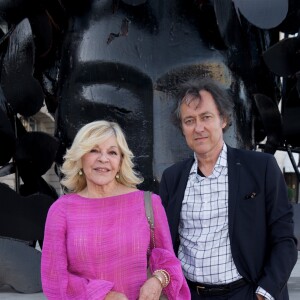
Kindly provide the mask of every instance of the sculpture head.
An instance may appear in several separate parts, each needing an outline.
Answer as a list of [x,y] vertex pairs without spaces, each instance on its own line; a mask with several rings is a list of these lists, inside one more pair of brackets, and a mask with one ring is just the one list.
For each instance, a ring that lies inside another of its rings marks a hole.
[[[261,61],[261,46],[255,37],[259,35],[269,42],[274,42],[274,34],[256,28],[240,15],[238,18],[233,2],[229,0],[225,8],[214,1],[192,1],[176,0],[159,2],[155,0],[104,0],[77,1],[76,5],[67,0],[54,1],[18,0],[24,7],[28,5],[31,9],[19,10],[15,18],[9,15],[11,21],[16,23],[27,15],[34,32],[35,59],[35,76],[43,87],[47,107],[56,117],[56,134],[61,144],[57,162],[61,163],[66,148],[70,146],[75,135],[81,126],[95,120],[104,119],[118,122],[125,131],[129,145],[136,158],[135,162],[145,179],[144,187],[155,189],[164,169],[174,162],[182,159],[190,154],[179,129],[172,123],[172,113],[175,108],[175,95],[177,85],[192,78],[211,77],[221,82],[231,93],[234,99],[235,109],[232,125],[226,133],[225,142],[238,147],[254,148],[253,137],[253,120],[257,112],[252,109],[253,94],[258,92],[275,99],[277,85],[270,73]],[[1,0],[0,9],[4,2],[9,6],[9,0]],[[43,22],[38,23],[38,16]]]
[[[79,14],[74,14],[65,33],[62,51],[58,91],[57,128],[56,135],[64,144],[62,151],[69,146],[79,128],[83,125],[94,120],[103,119],[118,122],[124,130],[128,139],[129,147],[133,150],[139,170],[145,178],[145,187],[154,188],[164,169],[171,164],[188,156],[190,153],[179,130],[172,121],[172,114],[176,105],[175,93],[177,85],[192,78],[211,77],[222,82],[228,89],[232,88],[232,92],[244,115],[248,113],[248,103],[240,99],[244,89],[240,85],[240,78],[230,71],[227,60],[222,51],[212,47],[213,41],[207,38],[207,33],[201,26],[201,20],[192,1],[164,1],[158,5],[158,1],[150,0],[136,7],[119,1],[118,6],[113,9],[110,1],[95,0]],[[237,130],[238,125],[234,124],[227,137],[230,144],[249,144],[249,141],[238,141],[235,135],[241,135]]]

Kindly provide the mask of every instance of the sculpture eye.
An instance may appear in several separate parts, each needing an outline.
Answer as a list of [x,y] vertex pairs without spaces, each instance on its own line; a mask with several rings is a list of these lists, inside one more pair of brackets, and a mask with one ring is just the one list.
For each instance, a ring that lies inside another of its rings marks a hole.
[[121,1],[129,5],[136,6],[143,4],[147,2],[147,0],[123,0]]

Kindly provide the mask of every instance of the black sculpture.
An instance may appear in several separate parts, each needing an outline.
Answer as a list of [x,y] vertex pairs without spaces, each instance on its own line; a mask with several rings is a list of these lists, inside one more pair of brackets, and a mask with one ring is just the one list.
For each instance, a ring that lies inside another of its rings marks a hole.
[[[130,147],[135,154],[137,167],[146,179],[141,188],[156,190],[163,170],[172,163],[187,156],[188,151],[179,131],[171,121],[171,113],[174,108],[174,94],[177,84],[196,76],[211,76],[221,81],[232,94],[235,102],[235,114],[233,124],[225,137],[228,144],[255,150],[259,145],[265,152],[274,153],[278,149],[300,152],[300,120],[295,113],[300,110],[299,53],[299,36],[289,37],[280,42],[279,32],[296,35],[300,27],[300,3],[296,0],[260,0],[250,1],[236,0],[77,0],[0,0],[0,15],[3,31],[0,35],[1,72],[0,85],[0,139],[8,146],[0,149],[0,176],[15,173],[17,178],[21,175],[24,185],[14,193],[29,196],[37,193],[51,197],[54,201],[57,196],[51,187],[41,177],[54,161],[60,166],[66,148],[70,145],[79,126],[96,119],[107,119],[117,121],[125,129]],[[19,116],[33,116],[41,107],[44,102],[56,121],[56,137],[31,138],[20,123]],[[30,144],[33,150],[39,147],[39,153],[49,153],[43,157],[26,150]],[[282,97],[283,111],[278,111],[278,104]],[[42,169],[36,168],[41,164],[46,164]],[[7,222],[7,229],[14,226]],[[266,136],[268,141],[261,145]],[[32,232],[32,241],[36,238]],[[32,159],[39,157],[38,162]]]

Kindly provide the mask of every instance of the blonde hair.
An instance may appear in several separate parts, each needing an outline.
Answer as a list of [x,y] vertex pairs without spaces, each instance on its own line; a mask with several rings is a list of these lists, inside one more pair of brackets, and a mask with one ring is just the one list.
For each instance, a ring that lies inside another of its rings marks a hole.
[[80,129],[76,135],[71,147],[67,151],[64,157],[64,162],[61,168],[61,171],[64,176],[61,181],[62,185],[67,188],[68,192],[75,192],[77,193],[83,190],[87,186],[85,175],[83,174],[79,174],[82,168],[81,157],[87,153],[96,145],[103,142],[112,136],[115,136],[119,148],[122,156],[121,165],[119,173],[119,178],[116,178],[117,181],[126,186],[131,187],[136,187],[137,184],[143,182],[143,178],[132,168],[134,167],[133,160],[134,156],[132,152],[129,148],[126,140],[125,135],[120,127],[117,123],[102,120],[100,121],[95,121],[87,124]]

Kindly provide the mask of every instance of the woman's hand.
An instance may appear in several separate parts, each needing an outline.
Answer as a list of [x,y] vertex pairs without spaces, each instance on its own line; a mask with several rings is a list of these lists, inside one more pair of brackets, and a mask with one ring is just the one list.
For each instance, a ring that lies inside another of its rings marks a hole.
[[110,292],[106,295],[106,296],[104,300],[128,300],[128,299],[124,294],[112,291]]
[[152,277],[148,279],[141,288],[140,291],[139,300],[159,300],[162,290],[162,286],[158,279],[154,277]]

